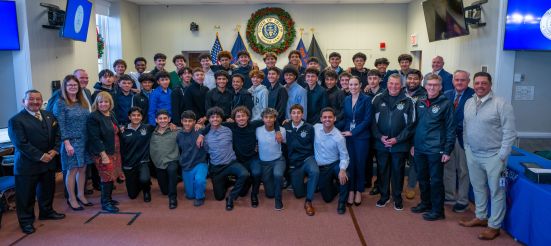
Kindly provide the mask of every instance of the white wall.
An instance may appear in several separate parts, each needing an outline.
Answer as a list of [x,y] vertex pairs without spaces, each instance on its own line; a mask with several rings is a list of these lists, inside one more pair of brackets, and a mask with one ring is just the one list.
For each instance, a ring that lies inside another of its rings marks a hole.
[[[87,42],[83,42],[63,39],[59,36],[59,30],[52,30],[43,28],[41,24],[47,24],[47,17],[46,8],[39,6],[39,1],[27,0],[18,0],[17,7],[24,6],[24,15],[18,15],[19,29],[27,29],[21,34],[22,46],[22,51],[14,51],[14,56],[21,56],[28,57],[15,61],[14,66],[16,76],[16,84],[24,83],[17,78],[20,73],[30,73],[30,76],[26,76],[26,80],[27,89],[33,88],[42,92],[45,99],[49,98],[51,94],[51,81],[56,80],[62,80],[66,74],[71,74],[75,68],[83,68],[88,71],[91,82],[96,80],[98,71],[97,66],[97,45],[95,27],[95,15],[92,14],[89,25]],[[65,0],[45,0],[40,2],[45,2],[57,5],[64,10],[66,2]],[[18,90],[18,98],[23,96]],[[26,24],[21,27],[21,23]]]
[[[385,56],[392,60],[407,49],[405,44],[406,36],[407,4],[365,4],[363,5],[273,5],[285,9],[295,21],[295,27],[297,31],[297,37],[289,50],[278,56],[278,66],[282,67],[288,62],[287,55],[291,49],[295,49],[300,38],[299,28],[305,28],[303,38],[304,42],[307,48],[312,38],[310,28],[315,28],[314,32],[320,46],[326,57],[329,50],[340,50],[343,55],[343,65],[348,66],[352,64],[351,59],[351,53],[360,50],[368,52],[370,56],[365,66],[371,67],[375,58]],[[218,30],[222,45],[225,50],[231,50],[237,36],[236,25],[241,25],[241,33],[247,46],[245,34],[247,22],[253,12],[267,6],[263,5],[211,5],[207,6],[140,6],[140,21],[142,54],[149,60],[148,69],[153,67],[152,58],[155,53],[160,52],[164,53],[169,57],[168,70],[174,70],[171,60],[172,56],[184,50],[199,51],[206,50],[210,51],[215,38],[215,34]],[[201,27],[198,33],[189,32],[189,25],[193,20]],[[253,60],[258,63],[260,67],[265,67],[260,56],[248,48],[253,54]],[[379,42],[384,40],[387,44],[387,49],[383,51],[379,50]],[[220,25],[220,30],[213,29],[215,25]],[[390,67],[397,67],[397,62],[393,62]],[[129,61],[135,57],[124,57]]]
[[109,67],[112,71],[112,65],[116,59],[124,59],[127,63],[129,71],[134,71],[133,61],[135,57],[140,56],[142,52],[141,47],[141,37],[140,33],[142,32],[140,25],[139,6],[133,3],[123,0],[114,2],[110,3],[109,16],[109,27],[108,25],[109,40],[106,40],[110,50],[109,62],[108,60]]
[[[422,72],[427,73],[431,71],[431,62],[432,58],[439,55],[445,58],[445,69],[451,72],[458,69],[468,70],[472,74],[481,70],[483,65],[488,67],[488,72],[494,76],[494,84],[493,89],[498,95],[510,100],[511,96],[512,80],[514,60],[514,52],[502,50],[503,25],[504,21],[506,1],[490,1],[482,6],[486,23],[485,27],[470,29],[470,35],[446,40],[429,43],[422,5],[423,0],[417,0],[409,3],[408,12],[407,30],[408,36],[412,34],[416,34],[418,38],[418,46],[414,47],[409,45],[409,40],[407,41],[407,46],[410,51],[418,50],[422,50]],[[469,6],[475,0],[464,0],[465,6]]]
[[551,98],[548,93],[551,91],[551,77],[548,73],[551,62],[551,53],[547,52],[523,52],[519,51],[516,55],[515,69],[515,73],[523,74],[525,81],[513,85],[520,85],[535,86],[535,95],[533,101],[519,101],[513,100],[512,102],[515,112],[517,127],[518,131],[531,133],[531,136],[538,135],[544,135],[540,133],[547,133],[548,137],[551,136],[551,116],[550,112]]

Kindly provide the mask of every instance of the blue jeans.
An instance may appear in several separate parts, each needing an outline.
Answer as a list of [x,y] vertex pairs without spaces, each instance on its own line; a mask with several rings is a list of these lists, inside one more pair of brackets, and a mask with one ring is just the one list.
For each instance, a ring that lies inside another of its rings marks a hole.
[[[301,198],[306,196],[306,200],[312,201],[318,183],[320,172],[317,164],[313,155],[304,160],[302,164],[296,163],[293,164],[294,167],[290,169],[290,174],[292,187],[296,198]],[[308,179],[305,185],[304,178],[307,175]]]
[[206,180],[208,169],[207,163],[200,163],[190,170],[186,171],[182,171],[182,175],[184,183],[185,195],[187,199],[204,199],[205,197],[206,184]]
[[339,162],[338,161],[328,165],[319,166],[319,179],[318,186],[321,194],[324,201],[328,203],[332,201],[337,194],[339,194],[339,203],[345,203],[347,198],[348,192],[348,183],[341,186],[338,179],[338,175],[340,171]]
[[274,197],[281,200],[282,194],[283,177],[285,170],[286,165],[284,157],[281,157],[277,159],[272,161],[267,161],[251,162],[251,171],[253,178],[253,185],[252,194],[258,194],[260,181],[261,180],[263,181],[266,194],[266,196],[270,198]]
[[444,192],[443,177],[444,163],[441,162],[442,154],[424,154],[415,152],[415,162],[418,176],[418,180],[421,193],[420,195],[421,199],[421,203],[428,207],[432,207],[432,212],[438,214],[444,214]]

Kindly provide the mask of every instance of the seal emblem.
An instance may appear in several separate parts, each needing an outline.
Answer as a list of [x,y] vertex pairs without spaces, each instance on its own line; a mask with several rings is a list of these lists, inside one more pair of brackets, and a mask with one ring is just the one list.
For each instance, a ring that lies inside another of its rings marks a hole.
[[268,45],[272,45],[277,43],[281,41],[283,37],[284,27],[280,20],[274,17],[266,17],[258,22],[257,27],[257,31],[258,39],[263,43]]
[[438,113],[440,108],[438,108],[440,107],[436,105],[434,106],[433,106],[431,110],[433,114],[434,112],[434,114]]
[[147,130],[145,128],[141,128],[143,129],[140,129],[140,132],[142,136],[145,136],[147,134]]
[[302,138],[306,138],[307,134],[307,132],[305,131],[301,131],[300,135]]
[[542,17],[540,23],[540,30],[543,35],[548,39],[551,40],[551,9],[549,9]]
[[401,103],[397,105],[397,109],[399,110],[403,110],[404,109],[404,105],[405,104]]

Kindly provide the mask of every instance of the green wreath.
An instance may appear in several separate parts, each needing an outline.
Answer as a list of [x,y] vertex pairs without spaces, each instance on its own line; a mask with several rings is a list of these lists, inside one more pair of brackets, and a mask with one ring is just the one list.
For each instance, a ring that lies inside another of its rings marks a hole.
[[98,59],[100,59],[103,55],[104,53],[105,43],[104,39],[101,34],[99,34],[98,30],[96,30],[97,36],[97,47]]
[[[258,10],[252,14],[250,19],[248,21],[246,31],[246,37],[249,44],[253,51],[262,55],[268,52],[273,52],[277,54],[281,54],[288,49],[295,39],[296,33],[294,26],[294,22],[289,13],[281,8],[266,7]],[[277,16],[277,17],[284,27],[285,31],[283,35],[282,41],[272,45],[267,45],[259,42],[255,34],[255,27],[258,25],[259,21],[268,15]]]

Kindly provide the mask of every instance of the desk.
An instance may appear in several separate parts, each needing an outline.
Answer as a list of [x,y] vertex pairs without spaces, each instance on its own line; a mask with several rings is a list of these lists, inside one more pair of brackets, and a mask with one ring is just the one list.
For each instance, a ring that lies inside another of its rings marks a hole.
[[507,211],[503,225],[503,229],[507,231],[512,237],[521,242],[528,245],[540,246],[546,246],[551,245],[551,185],[537,184],[527,179],[524,175],[524,167],[519,163],[524,162],[532,162],[536,163],[542,167],[551,168],[551,161],[538,156],[532,153],[513,147],[514,150],[522,155],[510,156],[508,162],[508,169],[519,175],[515,178],[509,177],[507,191]]

